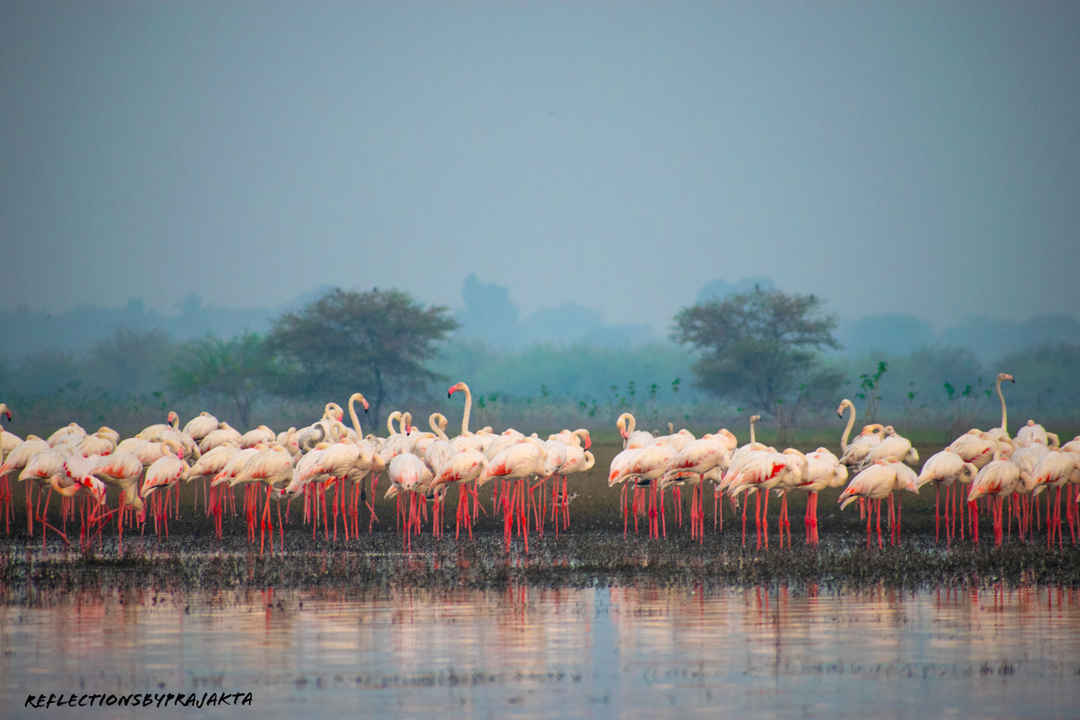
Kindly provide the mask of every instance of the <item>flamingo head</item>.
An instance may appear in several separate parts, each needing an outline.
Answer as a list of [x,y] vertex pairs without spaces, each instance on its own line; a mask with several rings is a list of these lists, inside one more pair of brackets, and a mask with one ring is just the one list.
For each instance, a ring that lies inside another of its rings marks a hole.
[[8,422],[13,422],[13,417],[11,412],[5,405],[2,412],[3,416],[7,419]]
[[77,481],[82,487],[86,489],[98,504],[104,504],[106,497],[106,488],[105,484],[94,476],[84,476]]
[[998,374],[997,378],[998,382],[1002,382],[1007,381],[1011,382],[1015,384],[1015,380],[1014,376],[1008,373],[1003,372]]
[[455,392],[465,389],[465,382],[458,382],[450,387],[448,390],[448,398],[452,397]]
[[587,429],[582,428],[574,432],[579,435],[583,438],[583,449],[588,451],[591,447],[591,435]]
[[179,418],[178,414],[174,411],[169,411],[167,418],[167,423],[171,425],[179,423]]

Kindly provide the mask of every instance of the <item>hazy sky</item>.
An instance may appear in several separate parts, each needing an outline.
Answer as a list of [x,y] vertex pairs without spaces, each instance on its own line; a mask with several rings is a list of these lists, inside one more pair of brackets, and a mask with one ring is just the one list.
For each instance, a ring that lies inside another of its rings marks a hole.
[[611,322],[649,322],[661,330],[709,279],[768,274],[785,290],[820,293],[843,315],[909,311],[941,324],[975,312],[1017,317],[1080,308],[1076,255],[1080,209],[1080,2],[867,2],[565,3],[157,2],[2,2],[0,6],[0,130],[3,136],[1,302],[41,304],[60,311],[86,301],[115,306],[136,295],[167,311],[191,290],[219,306],[271,306],[322,284],[401,287],[428,301],[459,307],[465,274],[505,285],[524,312],[569,301],[600,308]]

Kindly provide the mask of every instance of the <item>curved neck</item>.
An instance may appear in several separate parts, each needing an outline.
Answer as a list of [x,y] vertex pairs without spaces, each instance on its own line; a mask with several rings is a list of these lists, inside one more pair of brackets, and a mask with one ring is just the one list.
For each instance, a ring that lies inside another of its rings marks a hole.
[[848,401],[845,406],[850,412],[841,440],[840,445],[842,452],[846,451],[849,437],[855,423],[855,417],[856,411],[854,405]]
[[996,382],[996,390],[1001,402],[1001,414],[1002,412],[1001,428],[1008,438],[1007,423],[1007,414],[1006,405],[1001,385],[1001,378],[998,378]]
[[388,431],[388,435],[391,437],[398,433],[394,426],[394,421],[400,417],[402,413],[398,409],[389,414],[386,423]]
[[411,412],[406,411],[401,413],[399,421],[400,434],[404,436],[408,434],[409,429],[411,426],[411,418],[412,420]]
[[358,439],[362,439],[364,437],[362,432],[360,423],[355,408],[355,402],[364,397],[359,393],[355,393],[350,396],[348,403],[348,408],[354,431],[356,432]]
[[429,417],[429,425],[434,433],[438,436],[440,440],[448,440],[448,437],[445,432],[445,428],[447,424],[447,419],[440,413],[434,412]]
[[461,383],[465,396],[465,405],[463,413],[461,429],[461,435],[470,435],[468,427],[471,411],[472,398],[470,388],[463,382]]

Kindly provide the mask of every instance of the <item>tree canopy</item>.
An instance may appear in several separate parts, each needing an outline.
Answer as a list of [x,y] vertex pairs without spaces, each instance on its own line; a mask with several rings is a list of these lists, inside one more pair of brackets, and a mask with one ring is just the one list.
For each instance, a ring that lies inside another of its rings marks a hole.
[[364,392],[372,403],[376,418],[380,417],[381,404],[391,391],[416,388],[441,377],[424,366],[435,355],[438,343],[459,326],[447,308],[440,306],[424,307],[403,291],[374,289],[364,292],[346,291],[336,288],[297,312],[283,314],[276,320],[268,340],[268,346],[288,364],[293,380],[285,389],[291,394],[343,397],[356,390]]
[[271,355],[267,352],[264,339],[255,333],[245,333],[226,340],[210,337],[187,343],[180,350],[169,371],[169,386],[171,391],[182,397],[201,395],[227,399],[233,403],[243,430],[251,427],[251,411],[255,402],[261,395],[268,394],[280,383],[282,371]]
[[[777,290],[764,291],[757,286],[753,291],[731,295],[722,300],[712,300],[681,309],[675,316],[672,340],[695,347],[700,353],[693,366],[698,385],[717,395],[754,403],[775,416],[781,427],[789,424],[798,405],[825,391],[835,391],[841,380],[839,373],[820,366],[816,351],[839,346],[833,334],[837,320],[821,313],[821,299],[813,295],[788,294]],[[785,413],[785,402],[791,409]]]

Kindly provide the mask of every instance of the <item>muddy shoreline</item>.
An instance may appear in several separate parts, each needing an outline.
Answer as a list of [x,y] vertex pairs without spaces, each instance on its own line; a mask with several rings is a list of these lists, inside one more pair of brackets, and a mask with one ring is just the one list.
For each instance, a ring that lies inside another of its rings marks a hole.
[[866,550],[864,534],[843,532],[824,537],[817,548],[805,547],[799,537],[792,548],[762,550],[755,550],[752,534],[745,549],[738,533],[731,529],[719,535],[707,532],[703,545],[690,540],[686,527],[659,541],[607,529],[590,528],[530,538],[528,555],[518,539],[507,554],[501,532],[482,528],[473,539],[414,537],[411,553],[403,550],[401,536],[389,530],[336,543],[295,531],[286,537],[286,550],[260,553],[240,534],[227,535],[221,540],[179,531],[164,542],[153,536],[125,536],[123,556],[118,555],[115,538],[105,537],[102,546],[83,553],[54,540],[44,551],[40,543],[12,537],[0,541],[0,603],[33,605],[37,596],[64,591],[146,589],[169,591],[268,588],[350,587],[497,588],[513,585],[568,587],[641,584],[702,586],[784,584],[795,590],[810,586],[842,588],[885,584],[892,587],[983,586],[990,584],[1080,586],[1080,549],[1073,546],[1047,549],[1045,541],[1021,542],[1015,538],[1000,547],[962,543],[947,549],[922,533],[908,534],[899,546]]

